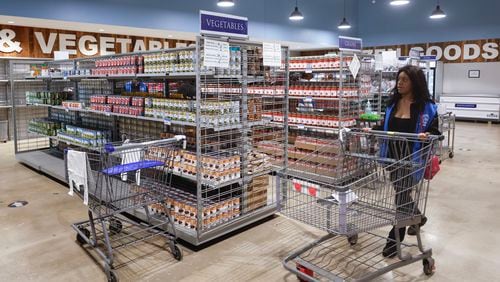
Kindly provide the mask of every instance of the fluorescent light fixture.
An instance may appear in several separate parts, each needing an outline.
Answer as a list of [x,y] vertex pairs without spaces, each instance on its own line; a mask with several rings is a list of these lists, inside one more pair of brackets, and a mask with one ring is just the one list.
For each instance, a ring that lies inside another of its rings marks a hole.
[[232,0],[218,0],[217,5],[220,7],[230,7],[234,6],[234,1]]
[[397,6],[406,5],[410,3],[410,1],[408,0],[391,0],[390,5]]
[[342,21],[338,26],[339,29],[344,29],[342,30],[349,29],[351,28],[351,26],[348,21],[347,21],[345,17],[344,17]]
[[445,18],[446,16],[445,12],[441,9],[439,3],[436,7],[436,8],[432,13],[429,18],[434,19],[438,19]]
[[290,14],[289,19],[293,21],[299,21],[304,19],[304,18],[303,14],[299,11],[298,6],[295,6],[295,7],[294,11]]
[[99,28],[99,32],[104,32],[105,30],[101,28],[100,30]]
[[12,21],[9,21],[6,23],[10,24],[14,24],[16,22]]

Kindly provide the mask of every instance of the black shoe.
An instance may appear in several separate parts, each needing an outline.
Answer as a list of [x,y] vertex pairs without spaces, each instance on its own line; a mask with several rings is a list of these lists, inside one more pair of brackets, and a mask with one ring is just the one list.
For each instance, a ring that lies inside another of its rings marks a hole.
[[[417,233],[417,229],[415,225],[411,225],[413,226],[409,226],[407,233],[407,234],[411,236],[415,236]],[[423,216],[425,217],[422,217],[421,223],[419,225],[420,227],[424,226],[427,221],[427,217]]]
[[387,242],[383,250],[382,255],[387,258],[394,258],[397,254],[397,250],[396,243],[392,242]]

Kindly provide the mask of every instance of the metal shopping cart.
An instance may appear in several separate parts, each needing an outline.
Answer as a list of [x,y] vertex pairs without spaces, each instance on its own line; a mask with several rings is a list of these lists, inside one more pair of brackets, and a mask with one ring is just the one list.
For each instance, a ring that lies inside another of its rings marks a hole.
[[[414,262],[422,261],[425,274],[430,275],[434,272],[434,261],[432,257],[432,249],[424,249],[420,235],[419,224],[425,214],[429,185],[429,181],[424,178],[425,171],[438,139],[435,135],[421,141],[416,134],[412,134],[372,131],[345,131],[340,133],[343,156],[342,164],[338,168],[338,176],[334,182],[320,182],[295,174],[289,173],[287,169],[280,175],[284,180],[282,213],[286,216],[327,232],[327,235],[287,256],[283,261],[284,267],[305,281],[367,281]],[[399,232],[395,232],[395,240],[387,239],[387,232],[381,229],[388,226],[401,227],[412,226],[416,227],[417,244],[402,243]],[[393,252],[388,256],[393,257],[397,255],[398,259],[389,259],[382,256],[382,251],[389,242],[393,248]],[[303,185],[310,185],[309,189],[304,189]],[[301,181],[302,186],[296,184]]]
[[440,141],[439,146],[439,153],[440,161],[444,160],[449,157],[450,159],[454,157],[454,152],[455,130],[455,115],[450,112],[445,114],[439,115],[439,130],[444,137],[444,140]]
[[[175,259],[182,260],[182,250],[176,245],[176,234],[171,215],[165,204],[169,194],[174,159],[177,157],[182,143],[185,147],[185,136],[177,136],[174,138],[136,143],[118,144],[108,144],[104,147],[92,150],[82,148],[78,153],[83,153],[85,168],[82,174],[86,179],[86,183],[75,183],[69,175],[70,187],[76,184],[83,184],[78,194],[84,199],[84,203],[88,203],[88,220],[72,224],[77,234],[76,241],[82,245],[89,244],[104,260],[104,269],[109,281],[118,281],[117,277],[113,270],[114,256],[116,251],[136,243],[143,242],[157,236],[164,236],[168,241],[170,250]],[[143,212],[148,220],[144,222],[137,221],[126,214],[134,212]],[[68,165],[69,155],[75,153],[67,151],[66,157],[68,175],[74,172],[76,164]],[[161,216],[152,215],[153,208],[155,212],[161,210]]]

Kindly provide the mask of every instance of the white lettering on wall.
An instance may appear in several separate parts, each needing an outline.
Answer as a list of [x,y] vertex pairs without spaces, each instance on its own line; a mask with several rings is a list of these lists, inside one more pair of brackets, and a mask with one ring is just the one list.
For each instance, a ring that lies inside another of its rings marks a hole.
[[125,53],[129,52],[128,49],[128,44],[129,46],[132,42],[132,40],[128,38],[118,38],[117,37],[116,42],[120,44],[121,48],[120,46],[121,53]]
[[485,43],[483,46],[483,51],[486,52],[482,54],[482,56],[483,58],[488,60],[492,59],[496,59],[499,55],[498,46],[498,44],[494,42],[489,42],[491,43]]
[[[79,42],[78,47],[81,53],[86,56],[92,56],[97,54],[98,53],[98,49],[97,40],[94,36],[88,35],[83,35],[79,40]],[[87,49],[86,45],[88,41],[89,42],[88,47]]]
[[48,41],[46,42],[42,32],[35,32],[35,37],[42,51],[42,53],[47,54],[51,54],[53,50],[54,44],[57,38],[57,33],[50,33]]
[[440,60],[442,58],[443,52],[442,48],[438,46],[430,46],[426,51],[426,56],[431,56],[435,55],[436,56],[436,60]]
[[[113,37],[109,37],[101,36],[100,39],[100,55],[110,55],[115,54],[114,50],[115,44],[115,40]],[[107,50],[110,49],[111,49],[112,47],[113,51]]]
[[[478,58],[481,54],[481,52],[480,47],[476,44],[464,44],[464,49],[463,56],[464,60],[474,60]],[[472,54],[471,52],[472,50]]]
[[134,47],[133,52],[137,52],[146,51],[146,49],[144,41],[140,39],[139,39],[137,40],[136,41]]
[[149,48],[150,52],[152,50],[161,50],[161,49],[163,45],[161,41],[151,40],[149,42]]
[[68,51],[68,54],[71,55],[76,55],[77,53],[78,52],[74,49],[68,49],[68,47],[75,47],[76,45],[76,35],[74,34],[59,34],[59,50],[62,51]]
[[[459,59],[461,56],[461,50],[460,46],[454,44],[446,47],[444,51],[444,57],[446,60],[453,61]],[[451,55],[451,50],[454,50],[454,55]]]

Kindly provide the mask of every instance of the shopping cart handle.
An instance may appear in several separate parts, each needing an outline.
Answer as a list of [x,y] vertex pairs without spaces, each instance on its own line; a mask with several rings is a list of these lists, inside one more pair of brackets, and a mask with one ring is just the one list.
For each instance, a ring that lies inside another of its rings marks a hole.
[[[389,136],[402,137],[415,138],[415,139],[419,138],[419,134],[415,133],[396,132],[394,131],[384,131],[372,130],[366,131],[362,129],[351,129],[351,131],[356,132],[362,132],[369,133],[374,135],[383,136]],[[445,136],[441,135],[428,135],[427,139],[434,139],[443,140]]]

